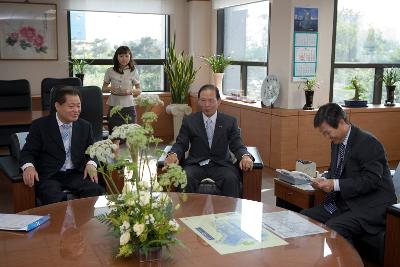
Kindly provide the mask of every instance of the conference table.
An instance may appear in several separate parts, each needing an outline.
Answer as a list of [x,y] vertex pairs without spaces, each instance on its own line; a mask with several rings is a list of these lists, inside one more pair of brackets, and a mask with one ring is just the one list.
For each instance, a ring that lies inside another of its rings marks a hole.
[[229,212],[236,212],[247,222],[254,223],[253,227],[258,227],[262,224],[257,220],[263,212],[281,211],[284,209],[258,202],[227,197],[196,194],[187,194],[185,201],[180,193],[169,193],[175,203],[180,203],[181,207],[173,213],[181,226],[177,238],[182,241],[183,246],[178,245],[171,247],[170,253],[163,253],[163,257],[160,261],[140,263],[136,255],[129,258],[115,258],[118,248],[119,240],[110,234],[106,225],[93,216],[102,212],[105,201],[105,197],[97,197],[68,201],[39,207],[22,212],[26,214],[46,215],[50,214],[51,218],[48,222],[28,233],[0,231],[0,267],[25,266],[87,267],[94,266],[205,266],[244,266],[249,267],[264,266],[299,266],[350,266],[354,267],[363,266],[362,260],[354,248],[342,237],[320,224],[328,232],[324,233],[285,239],[288,244],[279,246],[221,255],[182,222],[178,218],[208,214],[213,214]]

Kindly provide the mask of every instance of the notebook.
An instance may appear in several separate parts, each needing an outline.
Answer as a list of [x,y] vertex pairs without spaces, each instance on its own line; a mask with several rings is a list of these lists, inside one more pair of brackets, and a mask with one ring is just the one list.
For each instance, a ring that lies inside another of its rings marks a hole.
[[48,221],[50,217],[49,215],[42,216],[36,215],[31,215],[9,214],[1,214],[0,212],[0,230],[21,231],[30,231],[34,229]]

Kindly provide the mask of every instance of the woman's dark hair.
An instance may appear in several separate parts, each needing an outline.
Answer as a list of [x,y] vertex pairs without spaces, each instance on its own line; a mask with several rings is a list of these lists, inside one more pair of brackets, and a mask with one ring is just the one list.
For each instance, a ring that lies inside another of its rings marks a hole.
[[215,91],[217,100],[220,100],[221,99],[220,95],[219,90],[215,85],[210,84],[206,84],[204,85],[199,89],[198,94],[198,98],[200,98],[200,95],[202,91],[207,90],[213,90]]
[[130,56],[130,60],[128,64],[129,69],[130,67],[131,72],[135,70],[135,65],[136,63],[134,62],[132,53],[129,47],[125,46],[122,46],[118,47],[113,57],[113,70],[117,72],[118,73],[123,74],[123,70],[120,70],[119,66],[118,55],[123,54],[129,54]]
[[327,103],[319,108],[314,118],[314,128],[318,128],[321,124],[325,122],[330,126],[336,129],[337,129],[340,121],[342,118],[347,124],[348,122],[348,118],[347,114],[341,107],[341,106],[335,103]]
[[65,103],[66,101],[66,95],[79,96],[81,103],[82,101],[82,99],[80,91],[78,89],[71,86],[64,86],[64,87],[57,89],[54,96],[55,102],[57,102],[61,105]]

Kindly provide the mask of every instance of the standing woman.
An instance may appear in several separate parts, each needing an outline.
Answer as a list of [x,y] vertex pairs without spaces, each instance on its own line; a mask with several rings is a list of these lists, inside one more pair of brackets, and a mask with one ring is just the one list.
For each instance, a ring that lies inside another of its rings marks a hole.
[[131,52],[128,46],[120,46],[116,51],[113,58],[113,62],[114,66],[106,71],[102,88],[103,93],[111,93],[106,104],[109,106],[108,117],[110,135],[114,127],[119,126],[125,123],[123,119],[120,115],[116,114],[110,117],[110,112],[113,107],[118,105],[122,107],[121,113],[124,117],[129,116],[129,123],[136,123],[136,110],[134,104],[134,97],[137,97],[141,92],[139,78]]

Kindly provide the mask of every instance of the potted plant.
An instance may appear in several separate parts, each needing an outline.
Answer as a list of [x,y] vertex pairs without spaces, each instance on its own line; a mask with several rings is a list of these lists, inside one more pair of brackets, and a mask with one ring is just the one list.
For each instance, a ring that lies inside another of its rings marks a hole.
[[385,101],[385,106],[393,106],[395,105],[394,100],[394,95],[397,83],[400,81],[400,71],[393,67],[385,70],[383,75],[382,80],[385,84],[387,92],[387,98]]
[[81,79],[83,85],[83,83],[85,70],[87,66],[93,62],[93,60],[89,61],[88,60],[84,58],[80,59],[75,58],[71,58],[71,59],[67,61],[72,64],[73,70],[75,74],[75,77],[77,77]]
[[312,110],[313,108],[313,97],[315,89],[317,89],[319,88],[319,84],[316,78],[314,77],[312,78],[305,78],[304,81],[298,86],[301,86],[305,93],[305,97],[306,101],[305,105],[303,107],[304,110]]
[[344,100],[346,108],[347,107],[363,107],[367,106],[367,100],[363,100],[365,91],[366,91],[364,87],[361,84],[358,77],[356,76],[355,76],[351,78],[350,83],[349,85],[345,87],[345,89],[352,90],[354,90],[354,96],[352,99],[348,100]]
[[191,107],[187,104],[190,86],[194,81],[197,73],[199,69],[194,69],[193,62],[193,56],[185,56],[183,51],[178,54],[175,48],[175,34],[172,44],[171,42],[167,54],[167,59],[164,67],[170,87],[171,97],[172,103],[166,107],[166,112],[173,115],[174,131],[174,141],[181,127],[183,116],[191,113],[192,111]]
[[[108,139],[99,141],[88,147],[86,153],[92,157],[98,159],[98,170],[103,176],[110,191],[106,197],[108,201],[109,212],[98,216],[99,220],[109,226],[112,232],[119,241],[118,257],[130,257],[137,252],[140,261],[152,261],[161,259],[163,247],[168,247],[181,242],[175,237],[180,226],[173,217],[174,210],[179,208],[179,204],[174,205],[167,192],[174,187],[186,187],[187,179],[184,171],[179,165],[171,164],[162,175],[158,175],[150,169],[150,151],[156,151],[157,157],[163,153],[158,146],[162,140],[154,136],[153,124],[157,121],[157,115],[150,111],[153,107],[162,103],[157,95],[140,95],[137,99],[137,105],[146,109],[142,116],[143,125],[128,124],[128,117],[119,113],[122,107],[116,106],[110,111],[120,115],[126,124],[116,127]],[[113,173],[120,169],[124,170],[119,178],[124,180],[124,189],[120,192],[113,179]],[[125,140],[124,149],[119,149],[115,140]]]
[[220,94],[223,95],[222,80],[223,82],[224,71],[227,66],[231,64],[231,62],[229,58],[224,57],[223,53],[220,55],[214,55],[207,57],[201,57],[211,68],[213,72],[214,84],[220,91]]

